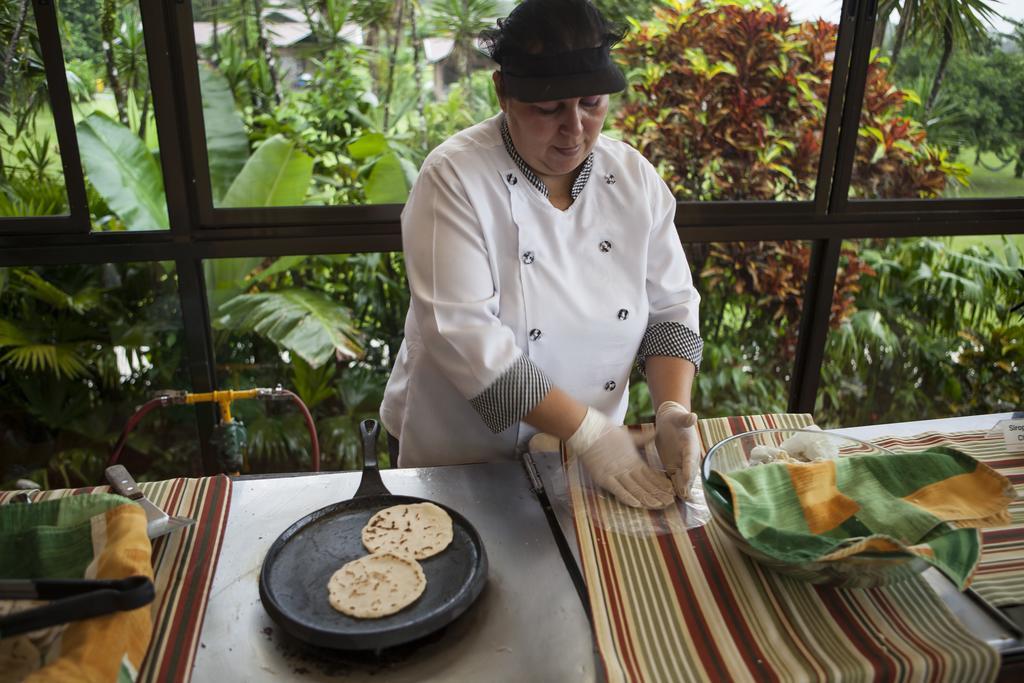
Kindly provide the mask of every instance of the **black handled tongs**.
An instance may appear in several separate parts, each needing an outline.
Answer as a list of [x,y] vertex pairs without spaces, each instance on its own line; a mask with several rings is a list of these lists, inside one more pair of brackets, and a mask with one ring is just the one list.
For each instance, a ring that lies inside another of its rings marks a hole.
[[132,576],[124,579],[113,580],[91,579],[72,579],[0,580],[0,600],[52,600],[49,604],[14,613],[0,618],[0,639],[65,623],[100,616],[119,611],[129,611],[146,605],[153,601],[155,594],[154,586],[149,578],[142,576]]

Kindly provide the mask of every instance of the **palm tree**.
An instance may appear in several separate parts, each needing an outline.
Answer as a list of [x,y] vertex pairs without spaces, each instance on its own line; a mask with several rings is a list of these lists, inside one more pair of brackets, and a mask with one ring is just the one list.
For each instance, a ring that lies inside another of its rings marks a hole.
[[922,5],[923,15],[920,22],[927,30],[941,32],[943,49],[925,108],[925,117],[931,112],[941,87],[950,58],[955,47],[961,47],[986,36],[986,26],[991,26],[991,18],[998,15],[984,0],[933,0]]
[[898,12],[900,17],[890,57],[890,74],[894,73],[899,56],[917,11],[918,0],[904,0],[901,6],[897,0],[884,0],[879,5],[879,18],[884,16],[887,22],[890,15],[899,6]]
[[494,17],[498,14],[497,3],[493,0],[438,0],[430,9],[430,19],[428,27],[431,31],[448,36],[454,40],[452,52],[457,64],[461,62],[463,77],[468,81],[472,55],[475,48],[475,41],[481,30],[488,27]]
[[[985,37],[992,18],[999,15],[986,0],[905,0],[900,9],[900,20],[890,61],[894,69],[905,39],[920,40],[926,37],[936,37],[941,40],[942,50],[924,110],[926,119],[934,107],[953,51]],[[880,4],[880,12],[891,12],[895,3],[890,1]]]

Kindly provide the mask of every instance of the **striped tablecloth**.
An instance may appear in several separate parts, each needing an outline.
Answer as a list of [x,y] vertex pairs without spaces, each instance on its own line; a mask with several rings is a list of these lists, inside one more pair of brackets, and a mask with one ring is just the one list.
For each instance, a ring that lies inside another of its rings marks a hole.
[[[761,568],[739,551],[714,524],[685,532],[679,507],[660,512],[629,509],[597,491],[577,464],[565,465],[579,551],[590,600],[597,643],[610,681],[817,681],[856,680],[993,681],[1001,664],[998,653],[966,631],[921,578],[882,588],[850,590],[814,586]],[[805,414],[702,420],[700,432],[706,446],[730,434],[757,428],[806,426],[811,420]],[[657,458],[652,446],[646,455],[653,464]]]
[[982,530],[982,555],[971,587],[990,603],[999,606],[1024,604],[1024,454],[1010,455],[1007,451],[1001,434],[984,431],[971,431],[948,434],[933,432],[923,433],[908,437],[886,437],[872,441],[895,451],[915,451],[937,446],[952,446],[987,464],[1008,478],[1018,491],[1018,498],[1010,507],[1012,524],[1006,527]]
[[[183,478],[139,484],[147,498],[170,514],[195,519],[195,524],[153,541],[154,578],[156,598],[153,604],[154,631],[150,647],[139,671],[138,683],[183,683],[189,680],[215,569],[228,516],[231,488],[231,479],[223,475],[197,479]],[[35,496],[34,501],[49,500],[65,496],[109,491],[108,486],[45,491]],[[8,503],[17,492],[0,492],[0,504]]]

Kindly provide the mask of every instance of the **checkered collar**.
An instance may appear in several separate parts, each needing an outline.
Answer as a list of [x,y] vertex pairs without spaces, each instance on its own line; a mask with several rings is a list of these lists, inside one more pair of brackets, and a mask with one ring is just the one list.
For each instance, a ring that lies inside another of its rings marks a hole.
[[[526,179],[545,197],[549,197],[549,191],[546,185],[526,163],[515,148],[508,127],[506,117],[502,114],[500,127],[502,139],[507,152]],[[572,186],[570,193],[574,202],[585,186],[591,174],[594,156],[591,151],[581,166]]]

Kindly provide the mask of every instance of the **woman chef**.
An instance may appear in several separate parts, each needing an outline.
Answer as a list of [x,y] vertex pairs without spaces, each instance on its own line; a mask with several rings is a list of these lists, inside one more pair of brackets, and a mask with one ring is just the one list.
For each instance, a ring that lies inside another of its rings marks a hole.
[[[398,464],[411,467],[513,459],[538,429],[565,440],[597,483],[631,506],[663,507],[689,494],[700,455],[693,414],[689,412],[691,383],[703,351],[698,325],[698,296],[673,223],[676,200],[651,164],[632,147],[601,135],[611,93],[625,89],[625,78],[609,57],[609,48],[621,38],[587,0],[526,0],[482,37],[499,69],[492,75],[503,113],[454,135],[428,155],[402,214],[402,233],[411,297],[403,342],[381,406],[382,423],[399,442]],[[635,361],[645,372],[657,410],[656,444],[668,476],[645,465],[622,423],[628,403],[627,379]]]

